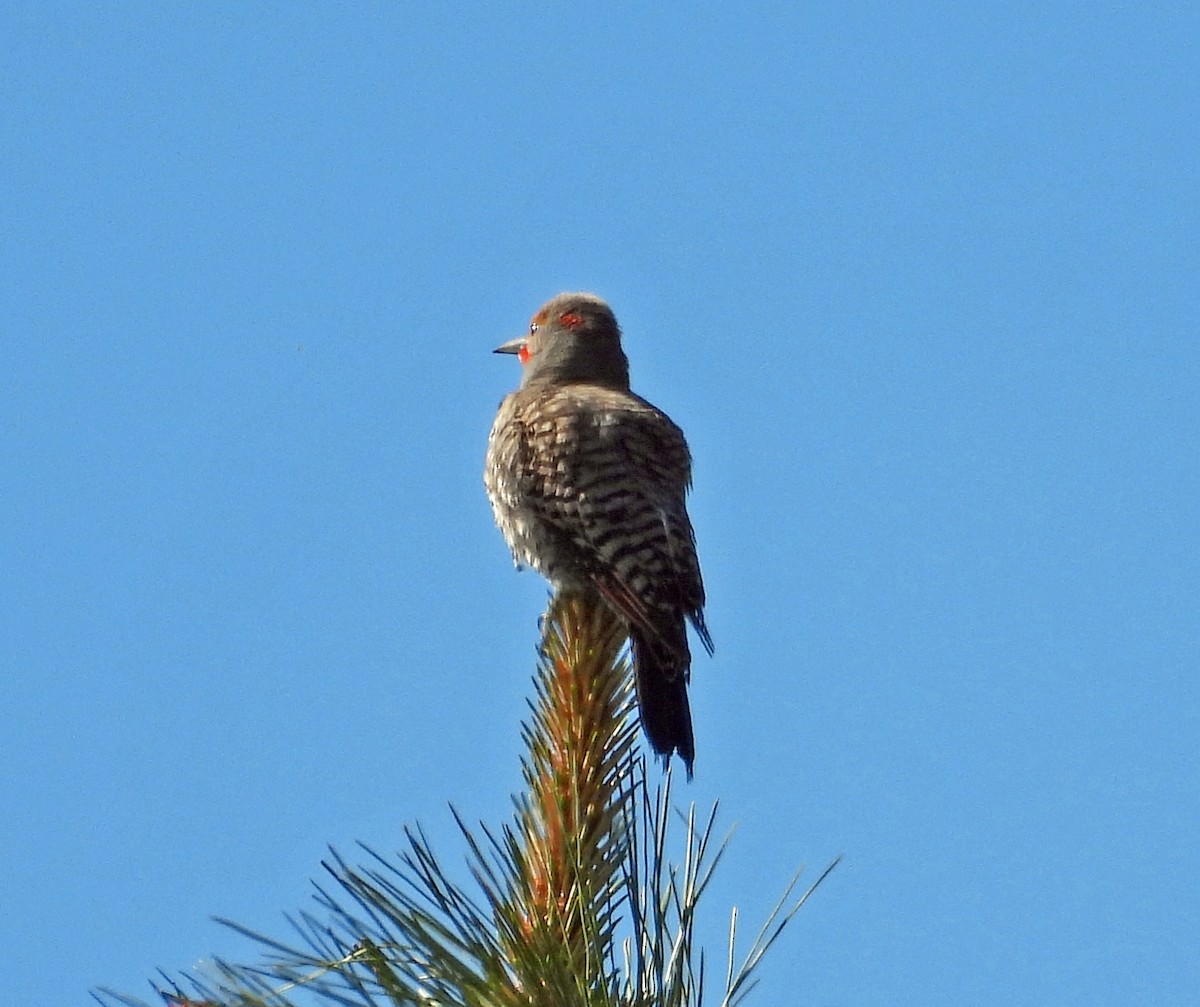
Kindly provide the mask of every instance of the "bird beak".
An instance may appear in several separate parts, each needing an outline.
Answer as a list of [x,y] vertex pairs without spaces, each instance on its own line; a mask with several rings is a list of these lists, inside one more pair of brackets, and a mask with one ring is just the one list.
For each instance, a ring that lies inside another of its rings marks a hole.
[[527,336],[521,336],[503,343],[492,352],[499,354],[519,354],[526,342]]

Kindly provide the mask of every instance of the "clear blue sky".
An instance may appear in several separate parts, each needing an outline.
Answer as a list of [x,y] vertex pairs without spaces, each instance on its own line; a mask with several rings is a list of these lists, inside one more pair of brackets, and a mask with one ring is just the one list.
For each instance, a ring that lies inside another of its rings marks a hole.
[[1200,18],[1192,5],[928,4],[569,5],[9,3],[0,11],[0,671],[0,1004],[28,1007],[81,1003],[97,983],[142,993],[155,967],[189,970],[213,952],[245,958],[247,945],[209,920],[216,913],[282,936],[282,913],[305,907],[327,843],[396,848],[403,822],[420,820],[449,864],[461,851],[446,805],[492,823],[509,815],[544,586],[512,568],[479,482],[486,432],[517,365],[489,353],[554,292],[589,288],[610,299],[623,325],[636,388],[686,428],[696,461],[693,503],[718,653],[693,670],[698,758],[689,796],[739,828],[711,900],[707,940],[719,956],[726,908],[736,901],[754,923],[796,866],[846,858],[768,961],[754,1004],[1188,1004],[1200,986],[1200,697],[1200,514]]

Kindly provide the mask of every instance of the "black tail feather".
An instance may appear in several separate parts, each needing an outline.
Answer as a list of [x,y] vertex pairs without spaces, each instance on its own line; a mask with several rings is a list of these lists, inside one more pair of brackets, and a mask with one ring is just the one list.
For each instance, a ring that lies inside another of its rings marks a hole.
[[691,716],[687,693],[688,672],[690,660],[682,619],[679,626],[682,644],[672,647],[656,635],[650,635],[636,628],[630,629],[641,723],[653,750],[668,760],[673,752],[678,752],[686,767],[689,779],[693,776],[694,742]]

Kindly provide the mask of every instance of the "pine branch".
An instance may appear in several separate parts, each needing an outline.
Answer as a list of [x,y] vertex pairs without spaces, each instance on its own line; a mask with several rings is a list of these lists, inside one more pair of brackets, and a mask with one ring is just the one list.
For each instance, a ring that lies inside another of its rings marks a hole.
[[[288,920],[302,947],[221,921],[258,942],[265,957],[255,966],[212,961],[203,975],[153,985],[161,1002],[178,1007],[293,1007],[315,1004],[355,1007],[698,1007],[704,1000],[704,954],[694,945],[696,909],[726,846],[714,840],[715,807],[700,820],[692,806],[686,815],[682,865],[670,859],[671,771],[653,794],[647,786],[644,759],[635,753],[637,729],[624,627],[605,605],[590,595],[555,598],[546,617],[531,717],[523,727],[525,792],[517,799],[515,820],[497,832],[482,827],[476,833],[454,814],[467,845],[470,884],[457,881],[446,871],[419,827],[405,829],[406,847],[391,859],[363,846],[368,863],[353,866],[335,852],[324,866],[338,887],[332,893],[317,885],[318,914],[306,912]],[[763,955],[833,865],[790,907],[790,886],[738,967],[734,967],[735,910],[722,1007],[734,1007],[751,991]],[[96,997],[101,1003],[148,1007],[142,1000],[105,990]]]
[[541,671],[537,683],[537,701],[524,734],[528,752],[522,768],[528,792],[518,808],[518,846],[514,849],[515,885],[508,910],[518,926],[507,946],[523,986],[537,1004],[530,984],[539,983],[549,992],[556,985],[554,1006],[610,1002],[612,949],[611,943],[623,894],[617,872],[629,853],[622,818],[622,788],[632,762],[636,731],[632,710],[630,669],[624,655],[625,631],[619,619],[593,595],[557,596],[544,620]]

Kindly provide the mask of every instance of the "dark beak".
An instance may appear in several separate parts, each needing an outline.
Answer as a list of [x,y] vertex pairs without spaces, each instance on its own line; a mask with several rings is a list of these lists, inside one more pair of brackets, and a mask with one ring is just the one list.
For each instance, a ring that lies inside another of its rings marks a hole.
[[527,336],[521,336],[503,343],[492,352],[499,354],[518,354],[525,344]]

